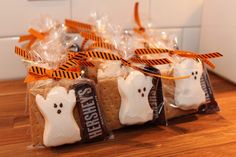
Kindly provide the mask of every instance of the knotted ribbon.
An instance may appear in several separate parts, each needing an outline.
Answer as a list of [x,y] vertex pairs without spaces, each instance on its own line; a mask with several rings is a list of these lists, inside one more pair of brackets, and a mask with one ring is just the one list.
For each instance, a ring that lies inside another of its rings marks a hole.
[[42,40],[44,39],[47,34],[48,36],[48,32],[39,32],[36,30],[32,28],[31,28],[27,31],[31,34],[20,36],[19,41],[19,42],[23,42],[29,40],[29,42],[26,46],[26,49],[30,49],[33,44],[34,44],[36,40]]

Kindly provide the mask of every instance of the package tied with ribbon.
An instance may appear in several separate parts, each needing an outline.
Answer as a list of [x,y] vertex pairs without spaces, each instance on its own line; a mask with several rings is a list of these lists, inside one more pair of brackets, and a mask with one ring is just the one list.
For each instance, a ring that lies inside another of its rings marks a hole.
[[135,57],[132,61],[144,63],[144,60],[150,60],[161,59],[166,58],[172,62],[171,64],[160,65],[153,65],[150,63],[146,62],[146,64],[151,65],[156,68],[159,69],[162,76],[166,76],[166,78],[162,77],[162,83],[165,108],[165,114],[167,119],[174,118],[193,113],[213,113],[219,110],[219,106],[215,100],[212,88],[209,77],[207,71],[207,67],[211,68],[215,68],[215,65],[209,60],[223,56],[219,52],[205,53],[206,54],[178,50],[178,39],[170,33],[167,33],[152,29],[151,24],[145,27],[139,15],[139,3],[137,2],[134,7],[134,16],[135,26],[133,30],[129,31],[129,35],[127,40],[131,40],[134,44],[130,44],[134,49],[138,47],[134,52]]
[[[141,49],[137,49],[135,52],[139,57],[144,58],[154,59],[161,58],[164,56],[171,60],[173,64],[167,65],[159,65],[153,66],[159,69],[162,75],[168,76],[174,79],[168,79],[162,78],[163,86],[163,92],[165,103],[165,111],[167,119],[174,118],[193,113],[213,113],[219,111],[219,106],[215,100],[212,88],[209,77],[207,71],[207,66],[214,67],[214,65],[209,59],[221,57],[223,55],[217,52],[202,54],[196,53],[177,50],[164,49],[158,48],[145,48]],[[185,77],[180,79],[177,77]]]
[[107,139],[110,133],[107,130],[106,124],[104,121],[103,114],[100,108],[100,102],[97,89],[93,80],[81,77],[84,71],[80,69],[81,63],[87,65],[87,62],[80,62],[69,55],[68,51],[75,43],[79,42],[79,38],[76,36],[72,36],[67,33],[67,29],[64,25],[47,18],[43,23],[43,24],[47,23],[50,27],[42,32],[34,28],[29,29],[30,34],[20,37],[20,42],[26,43],[22,48],[17,46],[15,49],[16,54],[22,57],[27,66],[28,73],[25,81],[28,86],[27,92],[28,106],[30,116],[31,132],[32,142],[33,146],[41,146],[52,147],[79,142],[90,142]]
[[[72,20],[67,20],[66,24],[69,28],[74,29],[76,28],[77,32],[83,36],[85,41],[88,40],[85,46],[81,45],[79,46],[84,48],[77,52],[70,52],[71,56],[75,57],[79,60],[86,61],[92,64],[90,67],[85,68],[85,76],[95,80],[100,95],[101,107],[104,113],[104,117],[107,124],[108,129],[113,130],[121,128],[125,126],[134,125],[138,125],[146,123],[165,123],[162,89],[162,85],[160,77],[161,75],[159,70],[143,63],[134,62],[132,59],[135,49],[130,49],[130,44],[132,43],[126,41],[127,37],[127,33],[123,31],[120,26],[115,26],[109,23],[105,17],[95,16],[94,14],[94,21],[92,26],[93,30],[83,30],[80,22]],[[166,64],[172,63],[168,59],[162,58],[164,59],[150,60],[145,60],[148,62],[152,62],[153,65]]]

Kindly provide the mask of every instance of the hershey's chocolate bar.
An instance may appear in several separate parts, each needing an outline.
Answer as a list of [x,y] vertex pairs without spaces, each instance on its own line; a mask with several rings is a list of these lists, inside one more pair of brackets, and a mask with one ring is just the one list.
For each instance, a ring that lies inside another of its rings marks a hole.
[[[165,116],[164,103],[162,88],[162,84],[161,79],[157,77],[153,77],[153,86],[149,93],[148,97],[149,103],[154,112],[153,117],[153,122],[158,122],[158,123],[166,125],[167,124]],[[145,70],[149,72],[150,72],[161,75],[160,74],[160,71],[157,69],[153,67],[145,67]]]
[[199,113],[212,113],[216,112],[220,110],[218,104],[215,100],[213,92],[211,83],[210,82],[209,76],[206,68],[204,66],[204,71],[203,73],[200,82],[201,80],[201,86],[205,94],[206,102],[206,103],[200,106],[198,110]]
[[88,79],[83,79],[73,86],[74,89],[76,93],[76,104],[79,112],[80,118],[80,122],[83,128],[83,136],[82,138],[84,142],[88,142],[93,141],[104,139],[108,134],[106,127],[104,123],[100,109],[99,102],[97,96],[95,85],[94,85],[93,81],[87,80]]

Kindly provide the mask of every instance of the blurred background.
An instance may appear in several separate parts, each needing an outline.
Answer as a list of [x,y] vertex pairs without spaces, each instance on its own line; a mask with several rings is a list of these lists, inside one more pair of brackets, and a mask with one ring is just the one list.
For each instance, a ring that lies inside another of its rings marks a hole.
[[20,35],[27,34],[27,30],[31,21],[40,17],[41,14],[45,15],[49,15],[54,18],[63,22],[65,18],[70,18],[81,21],[86,22],[92,12],[97,12],[108,15],[112,23],[120,25],[127,29],[133,28],[133,9],[135,1],[139,1],[140,14],[144,25],[151,24],[153,28],[170,34],[174,34],[178,39],[178,45],[181,49],[203,53],[207,52],[218,51],[222,53],[224,57],[213,61],[217,66],[215,72],[225,78],[235,83],[236,83],[236,70],[234,69],[236,66],[234,59],[236,59],[236,39],[235,41],[236,33],[236,21],[234,18],[236,15],[236,10],[234,7],[236,4],[236,0],[229,0],[225,1],[221,0],[135,0],[76,0],[11,0],[3,1],[0,1],[0,17],[1,21],[0,32],[0,80],[24,78],[26,72],[24,66],[18,57],[14,53],[14,46],[17,45],[18,38]]

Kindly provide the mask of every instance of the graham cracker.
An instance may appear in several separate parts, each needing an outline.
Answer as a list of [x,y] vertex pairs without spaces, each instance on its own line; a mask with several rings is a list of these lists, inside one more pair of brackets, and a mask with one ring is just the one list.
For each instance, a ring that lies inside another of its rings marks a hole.
[[[163,93],[165,105],[165,110],[166,118],[169,119],[180,117],[182,116],[191,114],[196,112],[196,110],[183,110],[176,108],[175,108],[172,106],[170,106],[175,104],[174,98],[175,88],[175,80],[163,79],[162,78]],[[171,76],[173,76],[173,72],[170,73],[166,72],[161,74]]]
[[97,71],[99,66],[102,62],[98,60],[93,60],[92,63],[93,63],[95,67],[87,67],[87,77],[90,79],[95,80],[93,81],[97,82]]
[[45,122],[43,117],[39,110],[35,101],[35,96],[31,94],[29,94],[29,113],[30,117],[31,131],[31,137],[33,146],[39,145],[43,145],[43,138],[44,126]]
[[121,98],[119,93],[118,88],[117,78],[106,78],[108,79],[104,79],[98,80],[97,87],[98,90],[100,94],[99,93],[100,97],[101,104],[100,102],[101,108],[104,114],[104,118],[108,129],[111,130],[113,130],[121,128],[122,126],[119,119],[119,113],[121,102]]

